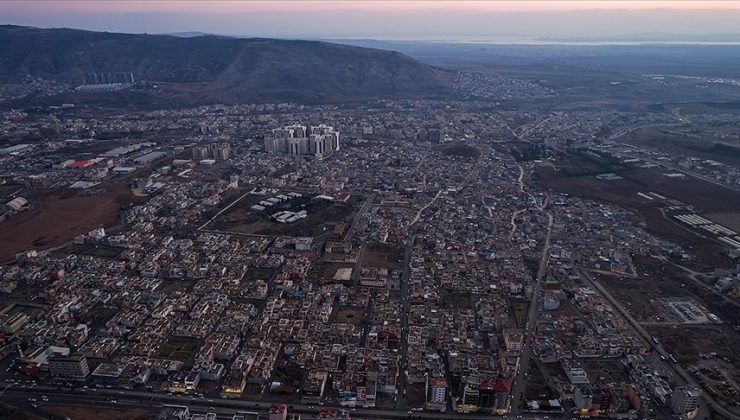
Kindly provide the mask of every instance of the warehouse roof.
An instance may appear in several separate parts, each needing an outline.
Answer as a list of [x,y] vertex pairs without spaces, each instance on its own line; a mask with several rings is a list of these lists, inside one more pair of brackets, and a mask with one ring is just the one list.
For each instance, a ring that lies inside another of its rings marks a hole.
[[25,198],[21,197],[18,197],[6,203],[7,206],[16,211],[20,210],[20,209],[28,204],[28,202]]

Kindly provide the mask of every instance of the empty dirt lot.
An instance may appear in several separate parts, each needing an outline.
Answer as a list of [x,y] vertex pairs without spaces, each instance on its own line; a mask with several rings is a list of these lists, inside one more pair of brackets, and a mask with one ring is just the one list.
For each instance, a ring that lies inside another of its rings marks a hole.
[[364,312],[364,308],[347,306],[339,307],[335,312],[335,323],[348,324],[354,325],[356,326],[361,324],[363,320]]
[[156,418],[155,414],[146,410],[137,408],[131,409],[119,409],[89,406],[84,406],[60,404],[47,404],[43,406],[43,411],[56,416],[65,417],[76,420],[97,420],[101,419],[116,420],[148,420]]
[[[683,178],[672,178],[664,175],[676,171],[665,168],[640,168],[622,164],[614,159],[589,155],[571,154],[558,159],[554,163],[556,170],[545,166],[538,168],[533,179],[540,182],[543,186],[593,198],[598,198],[624,205],[632,205],[646,202],[637,193],[656,192],[664,196],[696,207],[697,211],[722,213],[726,212],[735,213],[740,206],[740,192],[729,189],[688,175]],[[598,180],[595,175],[608,172],[615,173],[624,179],[612,181]]]
[[371,244],[366,247],[362,255],[362,265],[367,266],[386,267],[396,269],[402,269],[405,256],[404,249],[396,246],[381,244]]
[[[673,203],[657,199],[651,200],[641,197],[638,193],[655,192],[669,199],[680,201],[694,206],[699,214],[706,212],[723,213],[735,213],[740,206],[740,193],[688,176],[684,179],[675,179],[662,176],[666,170],[625,168],[609,162],[596,162],[575,156],[554,162],[558,170],[543,166],[537,169],[532,181],[542,186],[556,191],[624,206],[638,210],[647,223],[646,230],[652,234],[680,245],[699,257],[696,261],[688,264],[699,268],[707,266],[733,268],[735,263],[727,256],[729,249],[711,238],[702,238],[664,215],[662,211]],[[596,173],[613,172],[625,178],[619,180],[609,181],[597,179]]]
[[191,357],[198,346],[198,340],[196,339],[185,337],[171,337],[160,350],[159,354],[161,357],[183,361],[187,361]]
[[132,202],[135,198],[126,184],[104,183],[95,188],[105,188],[106,192],[99,196],[80,196],[78,191],[37,189],[28,198],[35,208],[29,211],[17,214],[12,218],[0,223],[0,261],[11,259],[17,252],[33,249],[42,250],[61,245],[70,241],[77,235],[100,226],[108,228],[118,225],[120,218],[120,208]]
[[[726,322],[735,324],[740,314],[740,310],[735,302],[726,300],[706,286],[702,287],[687,277],[685,273],[671,264],[651,257],[635,256],[635,263],[640,276],[636,278],[615,277],[597,275],[596,277],[612,296],[621,302],[632,315],[640,322],[662,323],[667,322],[657,299],[676,297],[691,297],[697,303],[703,306]],[[637,289],[641,293],[633,293]]]
[[[340,204],[315,200],[306,197],[283,203],[262,212],[256,212],[249,207],[269,197],[266,196],[253,196],[249,195],[240,200],[231,208],[208,225],[208,229],[213,229],[239,233],[269,235],[318,236],[337,223],[344,223],[351,224],[363,201],[361,197],[354,196],[345,204]],[[308,210],[308,217],[293,223],[279,223],[269,219],[269,215],[282,210],[287,210],[295,212],[302,210]]]
[[740,233],[740,212],[732,212],[730,213],[710,213],[701,215],[734,231]]
[[735,367],[725,373],[737,381],[740,381],[740,371],[736,368],[738,360],[737,351],[740,339],[730,326],[724,325],[700,325],[662,326],[652,325],[647,327],[649,332],[657,336],[665,348],[670,350],[680,363],[685,366],[699,362],[698,352],[704,353],[717,352],[720,357],[729,359],[729,365]]

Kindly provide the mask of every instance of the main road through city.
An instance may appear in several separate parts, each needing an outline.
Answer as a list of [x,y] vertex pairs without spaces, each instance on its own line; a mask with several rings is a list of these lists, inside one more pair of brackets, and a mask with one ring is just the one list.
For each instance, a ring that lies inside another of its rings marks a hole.
[[[402,326],[402,334],[399,351],[400,361],[398,384],[399,389],[404,390],[398,395],[397,407],[406,407],[405,392],[407,384],[407,378],[405,373],[408,367],[408,329],[409,323],[408,314],[410,310],[410,304],[409,287],[411,268],[411,245],[405,246],[404,262],[404,266],[401,285],[402,295],[402,300],[403,309],[401,314]],[[413,244],[415,237],[411,236],[409,243]]]
[[[236,399],[216,399],[212,400],[186,395],[167,395],[141,391],[97,389],[61,391],[56,388],[47,386],[38,386],[31,388],[22,388],[17,385],[9,385],[1,400],[20,408],[26,408],[28,398],[34,398],[40,401],[43,395],[49,398],[48,404],[65,404],[98,406],[108,404],[112,406],[139,407],[145,409],[155,410],[167,404],[188,406],[190,410],[197,412],[214,412],[226,416],[234,415],[235,411],[256,410],[265,414],[274,403]],[[462,414],[451,412],[442,413],[434,412],[404,412],[399,410],[351,408],[353,418],[365,418],[404,419],[410,418],[467,420],[484,417],[476,414]],[[307,414],[318,414],[322,407],[299,404],[290,404],[289,411]],[[550,418],[570,419],[574,418],[570,413],[561,415],[549,415]],[[539,415],[524,415],[517,418],[542,419],[547,416]],[[110,403],[115,400],[115,404]]]
[[514,380],[511,395],[511,413],[514,415],[520,415],[523,409],[525,384],[524,374],[529,370],[530,360],[532,356],[532,339],[534,335],[536,327],[536,322],[540,307],[540,300],[543,283],[547,273],[548,262],[549,258],[551,233],[554,221],[554,217],[548,212],[548,222],[546,238],[544,245],[537,275],[533,289],[526,320],[524,343],[517,373]]

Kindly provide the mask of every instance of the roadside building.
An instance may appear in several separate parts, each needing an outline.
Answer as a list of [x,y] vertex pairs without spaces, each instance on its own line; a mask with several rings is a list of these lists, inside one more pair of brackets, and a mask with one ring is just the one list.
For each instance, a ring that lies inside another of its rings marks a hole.
[[427,377],[426,396],[426,404],[425,408],[428,410],[432,410],[445,411],[446,408],[447,382],[444,378],[431,378]]
[[90,372],[86,357],[81,354],[73,354],[75,355],[63,356],[62,355],[49,357],[48,361],[51,374],[53,377],[73,379],[83,379],[87,377]]
[[679,387],[674,390],[671,397],[671,403],[670,405],[673,412],[682,419],[691,419],[695,417],[698,411],[699,402],[701,397],[701,391],[698,387],[688,386],[686,387]]

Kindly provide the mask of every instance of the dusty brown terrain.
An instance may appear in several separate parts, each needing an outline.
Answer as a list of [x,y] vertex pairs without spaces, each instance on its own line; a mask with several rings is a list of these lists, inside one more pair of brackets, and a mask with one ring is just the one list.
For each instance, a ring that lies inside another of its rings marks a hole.
[[14,406],[4,403],[0,403],[0,418],[7,420],[41,420],[42,418],[31,413],[21,410]]
[[[648,127],[636,130],[621,137],[619,141],[628,144],[651,147],[670,154],[680,153],[685,155],[718,161],[728,165],[740,165],[740,149],[739,144],[718,142],[711,134],[720,133],[727,131],[732,132],[736,127],[720,127],[701,124],[701,116],[696,121],[692,116],[688,116],[692,121],[691,128],[667,127]],[[684,115],[685,110],[681,106],[680,112]],[[704,112],[712,112],[705,109]]]
[[363,320],[364,308],[354,307],[348,307],[339,307],[335,312],[335,323],[349,324],[357,326],[361,324]]
[[368,246],[364,251],[362,255],[362,265],[365,266],[386,267],[396,269],[402,269],[405,255],[404,254],[404,249],[400,247],[382,244]]
[[[555,161],[556,170],[548,166],[538,168],[532,178],[533,182],[545,188],[578,196],[616,204],[637,210],[645,219],[647,231],[663,239],[679,244],[699,257],[693,265],[697,268],[708,267],[734,267],[734,263],[727,255],[728,251],[726,247],[715,240],[700,236],[665,215],[666,208],[679,201],[687,205],[693,205],[697,213],[729,213],[732,219],[740,206],[740,193],[694,178],[675,179],[662,176],[667,170],[626,168],[606,162],[596,162],[585,159],[569,157]],[[623,177],[623,180],[608,181],[597,179],[595,174],[613,172]],[[656,192],[671,201],[645,199],[637,194],[641,193]]]
[[[308,217],[297,222],[283,224],[270,220],[267,216],[272,213],[282,210],[300,211],[303,207],[278,206],[262,213],[257,213],[249,208],[267,197],[249,195],[245,197],[207,226],[208,229],[250,234],[272,235],[317,236],[332,228],[335,223],[344,223],[351,224],[363,201],[361,197],[354,196],[345,204],[328,204],[322,208],[318,206],[309,210]],[[303,201],[310,203],[309,199]]]
[[[579,195],[586,195],[628,205],[645,202],[637,193],[657,192],[665,197],[693,205],[699,210],[705,212],[736,212],[740,205],[740,193],[712,183],[689,176],[682,178],[670,178],[663,175],[669,172],[676,172],[665,168],[637,168],[622,165],[606,159],[600,160],[594,158],[570,155],[554,161],[555,170],[547,165],[539,168],[532,179],[554,189],[562,188],[577,191]],[[598,180],[595,175],[606,172],[613,172],[625,179],[613,181]]]
[[65,417],[75,420],[98,420],[102,419],[113,420],[148,420],[156,418],[155,414],[146,410],[137,408],[121,409],[87,406],[56,404],[44,404],[43,411],[53,415]]
[[[312,274],[318,276],[321,280],[322,284],[328,284],[341,281],[332,280],[338,270],[344,268],[351,268],[354,270],[358,270],[355,264],[347,263],[330,263],[322,262],[318,264],[311,270]],[[355,275],[353,270],[353,276]]]
[[697,353],[705,353],[716,352],[720,358],[726,358],[730,361],[723,364],[727,374],[735,380],[740,382],[740,372],[737,368],[737,347],[738,343],[737,334],[727,325],[700,325],[662,326],[652,325],[647,327],[650,332],[658,337],[665,348],[670,349],[672,353],[683,366],[698,363],[700,360]]
[[[650,233],[681,245],[691,253],[697,256],[696,260],[677,262],[701,272],[713,267],[734,267],[735,263],[728,257],[726,248],[715,241],[672,220],[668,207],[682,203],[693,206],[697,212],[730,228],[736,228],[738,219],[737,210],[740,206],[740,194],[713,184],[694,178],[674,179],[663,176],[665,170],[626,168],[612,162],[601,162],[577,158],[555,161],[556,170],[551,167],[538,168],[533,177],[534,182],[556,191],[615,204],[634,209],[640,213]],[[667,347],[684,366],[701,362],[698,353],[718,352],[724,359],[717,362],[723,365],[722,369],[733,381],[738,381],[737,360],[733,352],[740,344],[737,333],[730,327],[740,317],[740,308],[736,303],[713,292],[701,278],[695,281],[688,277],[687,273],[672,263],[645,256],[633,255],[639,276],[636,278],[619,278],[608,276],[598,276],[602,285],[640,322]],[[721,318],[725,324],[685,325],[667,320],[658,300],[673,297],[686,297],[693,300]],[[599,180],[595,175],[606,172],[613,172],[623,177],[622,180],[609,181]],[[639,196],[638,192],[646,193],[655,192],[667,198],[650,200]]]
[[[736,323],[740,316],[740,304],[730,299],[726,299],[712,290],[708,283],[703,280],[696,282],[690,279],[686,273],[671,263],[650,257],[640,256],[635,256],[635,263],[640,276],[636,278],[615,277],[598,275],[599,281],[615,298],[624,304],[627,310],[640,322],[661,323],[668,321],[662,315],[663,310],[657,302],[657,299],[680,296],[689,297],[728,323]],[[633,293],[638,289],[642,293]],[[663,320],[658,322],[656,316]]]
[[135,198],[126,184],[104,183],[94,188],[105,188],[106,192],[102,196],[92,197],[80,196],[74,192],[66,190],[54,190],[38,189],[28,198],[35,208],[30,211],[19,214],[12,218],[0,223],[0,260],[10,259],[18,252],[31,249],[43,250],[67,243],[77,235],[99,226],[110,228],[119,224],[120,208],[132,202]]
[[[631,314],[640,323],[659,338],[664,347],[669,348],[681,364],[690,364],[699,362],[698,353],[716,352],[730,359],[729,365],[736,366],[737,360],[735,349],[740,346],[740,337],[730,326],[737,322],[740,311],[737,305],[723,299],[715,293],[696,284],[671,264],[648,257],[637,257],[635,260],[641,276],[637,278],[619,278],[607,276],[598,276],[600,282]],[[665,316],[658,299],[680,296],[690,298],[721,318],[724,322],[720,325],[708,323],[691,325],[683,323],[669,322]],[[738,371],[734,368],[727,371],[733,378],[740,379]]]
[[733,212],[731,213],[708,213],[703,215],[704,217],[709,219],[726,227],[736,231],[740,233],[740,212]]

